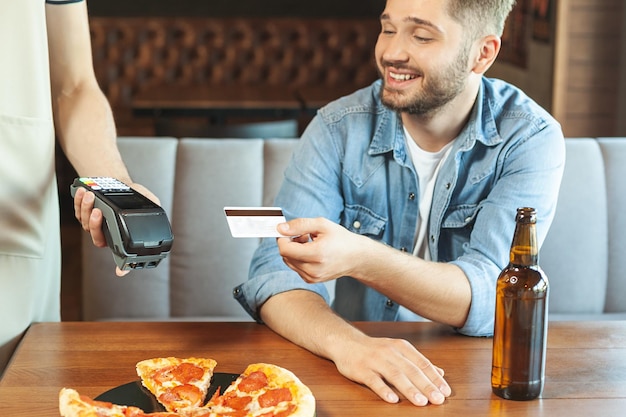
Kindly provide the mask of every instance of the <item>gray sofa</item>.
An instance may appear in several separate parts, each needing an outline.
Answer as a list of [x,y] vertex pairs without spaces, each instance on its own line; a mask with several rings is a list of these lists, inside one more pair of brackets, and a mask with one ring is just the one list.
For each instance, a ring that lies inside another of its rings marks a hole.
[[[249,262],[258,240],[231,238],[223,212],[223,206],[270,206],[282,178],[282,172],[298,139],[178,139],[166,137],[120,137],[119,147],[133,177],[150,188],[159,196],[172,224],[175,240],[170,256],[155,269],[135,271],[123,278],[115,277],[112,257],[108,250],[94,248],[87,234],[83,234],[83,319],[88,320],[251,320],[231,295],[233,287],[246,279]],[[622,193],[621,180],[626,177],[626,138],[567,138],[567,162],[555,221],[541,252],[540,263],[551,281],[550,319],[593,319],[626,318],[626,269],[620,267],[621,256],[626,253],[626,195]]]

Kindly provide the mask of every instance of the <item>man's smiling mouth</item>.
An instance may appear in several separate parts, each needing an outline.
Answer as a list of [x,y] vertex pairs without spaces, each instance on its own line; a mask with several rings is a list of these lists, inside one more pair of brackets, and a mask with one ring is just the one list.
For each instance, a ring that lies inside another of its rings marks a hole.
[[390,71],[389,73],[389,77],[397,81],[407,81],[416,78],[416,75],[408,74],[403,74],[395,73]]

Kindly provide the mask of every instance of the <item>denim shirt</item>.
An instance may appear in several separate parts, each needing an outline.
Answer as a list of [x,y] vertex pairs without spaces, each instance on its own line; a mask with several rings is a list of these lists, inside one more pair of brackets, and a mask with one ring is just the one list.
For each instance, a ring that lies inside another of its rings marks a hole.
[[[463,270],[471,286],[471,306],[466,322],[459,332],[475,336],[492,335],[495,300],[495,283],[500,272],[508,263],[517,207],[526,206],[537,209],[537,238],[541,246],[554,216],[565,159],[565,143],[560,126],[549,114],[517,88],[500,80],[483,78],[477,99],[466,126],[455,140],[450,154],[442,166],[436,181],[429,220],[429,249],[433,261],[453,263]],[[418,179],[406,146],[401,117],[380,102],[381,80],[368,87],[335,101],[320,109],[305,131],[286,169],[283,183],[274,203],[283,208],[287,219],[302,217],[324,217],[340,224],[352,232],[367,236],[402,251],[412,253],[418,218],[419,196]],[[248,281],[235,288],[234,296],[254,319],[261,321],[257,310],[272,295],[295,289],[305,289],[318,293],[330,303],[330,297],[325,284],[308,284],[283,263],[274,238],[262,240],[251,262]],[[350,277],[337,279],[332,309],[349,321],[393,321],[398,319],[398,304],[384,295]]]

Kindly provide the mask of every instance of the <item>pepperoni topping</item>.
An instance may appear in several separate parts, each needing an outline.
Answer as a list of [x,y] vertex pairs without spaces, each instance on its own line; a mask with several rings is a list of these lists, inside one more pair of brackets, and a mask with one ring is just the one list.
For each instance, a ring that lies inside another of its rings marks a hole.
[[262,371],[257,371],[250,374],[241,380],[238,386],[238,390],[242,392],[250,392],[258,390],[268,385],[268,381],[267,377]]
[[154,376],[154,380],[161,384],[168,381],[176,381],[182,384],[186,384],[191,381],[201,379],[204,374],[204,370],[198,366],[191,363],[184,362],[176,366],[168,367],[158,371]]
[[242,410],[252,401],[252,397],[248,396],[238,396],[233,393],[231,395],[227,395],[223,397],[222,405],[226,407],[230,408],[234,410]]
[[207,404],[213,405],[217,404],[221,404],[220,399],[222,398],[220,395],[220,387],[218,387],[216,391],[214,393],[212,397],[208,400]]
[[159,401],[165,404],[171,404],[176,402],[183,401],[187,402],[193,405],[199,405],[203,399],[203,395],[199,388],[192,385],[181,385],[172,388],[166,392],[159,396]]
[[284,401],[292,401],[292,396],[291,391],[287,388],[279,388],[270,390],[259,396],[258,401],[262,408],[274,406]]

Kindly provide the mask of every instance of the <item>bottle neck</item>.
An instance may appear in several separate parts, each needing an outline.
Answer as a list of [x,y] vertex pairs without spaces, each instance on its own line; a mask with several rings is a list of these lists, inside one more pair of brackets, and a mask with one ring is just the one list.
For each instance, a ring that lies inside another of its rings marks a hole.
[[510,252],[510,263],[514,265],[523,266],[536,266],[538,263],[538,249],[536,237],[536,227],[535,223],[527,222],[517,222],[516,228]]

